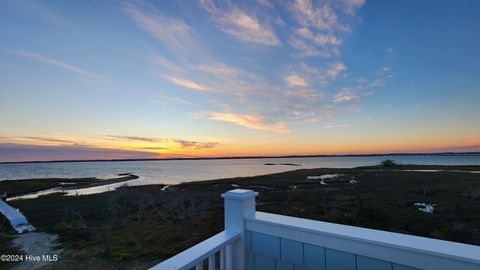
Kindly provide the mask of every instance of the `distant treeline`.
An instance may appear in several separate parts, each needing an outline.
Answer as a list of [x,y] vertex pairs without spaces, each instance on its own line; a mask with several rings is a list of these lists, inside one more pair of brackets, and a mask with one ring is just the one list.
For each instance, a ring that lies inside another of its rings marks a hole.
[[0,164],[13,164],[36,163],[60,163],[83,162],[114,162],[137,161],[153,161],[176,160],[208,160],[231,159],[254,159],[277,158],[301,158],[324,157],[364,157],[387,156],[451,156],[480,155],[480,152],[436,152],[432,153],[393,153],[371,154],[352,154],[330,155],[296,155],[274,156],[242,156],[234,157],[236,156],[228,157],[200,157],[178,158],[157,158],[135,159],[103,159],[81,160],[62,160],[40,161],[26,161],[4,162],[0,162]]

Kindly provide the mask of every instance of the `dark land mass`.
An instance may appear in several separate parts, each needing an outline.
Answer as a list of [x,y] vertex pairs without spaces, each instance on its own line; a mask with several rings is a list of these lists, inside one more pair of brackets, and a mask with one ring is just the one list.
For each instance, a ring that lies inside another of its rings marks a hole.
[[302,166],[302,165],[294,163],[266,163],[263,165],[270,166],[278,165],[287,166]]
[[[252,189],[259,192],[257,210],[285,215],[441,239],[480,245],[480,166],[396,166],[391,167],[377,166],[346,169],[303,169],[269,175],[187,183],[169,187],[162,192],[163,185],[124,187],[112,192],[83,196],[47,195],[36,199],[9,201],[11,205],[19,208],[39,231],[58,235],[60,245],[64,250],[58,262],[49,265],[43,269],[104,269],[145,269],[223,230],[223,201],[220,194],[234,188]],[[18,252],[11,244],[15,234],[9,226],[3,225],[0,240],[0,250],[8,252]],[[16,181],[15,192],[19,193],[31,191],[33,181]],[[434,213],[430,214],[419,211],[413,203],[435,203]],[[320,180],[308,180],[307,176],[319,176],[326,174],[339,174],[338,178],[330,178],[321,185]],[[424,172],[415,170],[441,170],[436,172]],[[0,182],[0,192],[4,190],[4,182]]]
[[324,154],[320,155],[294,155],[272,156],[254,156],[212,157],[201,157],[179,158],[151,158],[129,159],[103,159],[81,160],[59,160],[37,161],[14,161],[0,162],[0,164],[14,164],[37,163],[61,163],[84,162],[105,162],[146,161],[154,161],[177,160],[206,160],[229,159],[253,159],[276,158],[301,158],[324,157],[357,157],[388,156],[442,156],[475,155],[480,155],[480,152],[433,152],[429,153],[386,153],[364,154],[345,154],[335,155],[337,154],[327,155]]

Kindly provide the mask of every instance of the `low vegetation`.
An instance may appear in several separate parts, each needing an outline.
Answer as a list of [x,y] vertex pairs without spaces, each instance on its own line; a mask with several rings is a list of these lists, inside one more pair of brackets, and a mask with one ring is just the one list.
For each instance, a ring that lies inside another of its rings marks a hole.
[[394,167],[398,164],[394,163],[396,162],[390,159],[388,159],[383,161],[380,164],[381,166],[389,168]]

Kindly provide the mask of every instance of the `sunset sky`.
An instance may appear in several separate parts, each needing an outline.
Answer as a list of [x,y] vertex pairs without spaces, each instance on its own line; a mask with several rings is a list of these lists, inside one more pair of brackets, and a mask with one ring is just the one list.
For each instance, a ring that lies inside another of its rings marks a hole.
[[480,151],[480,1],[365,1],[361,0],[233,1],[195,0],[187,1],[44,1],[0,0],[0,161],[228,156],[463,151]]

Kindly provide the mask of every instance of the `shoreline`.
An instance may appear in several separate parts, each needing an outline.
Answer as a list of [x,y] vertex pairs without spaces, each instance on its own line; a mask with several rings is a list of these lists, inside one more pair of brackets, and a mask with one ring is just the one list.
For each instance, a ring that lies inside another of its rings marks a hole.
[[[113,186],[112,190],[107,190],[79,195],[84,196],[114,191],[120,188],[124,188],[158,186],[164,191],[168,189],[193,185],[214,185],[218,182],[227,182],[244,179],[263,177],[269,177],[290,172],[303,171],[328,170],[355,170],[357,169],[374,171],[380,167],[378,166],[361,166],[350,168],[329,168],[325,167],[317,168],[300,168],[279,172],[255,175],[213,179],[189,181],[173,184],[159,183],[155,183],[131,186],[127,185],[117,186],[119,184],[134,180],[140,179],[140,176],[130,173],[125,173],[117,174],[118,177],[108,178],[93,177],[83,178],[44,178],[5,180],[0,180],[0,194],[6,190],[13,190],[12,186],[22,185],[32,183],[41,184],[45,184],[45,188],[27,191],[21,191],[11,194],[15,196],[7,196],[7,201],[16,200],[11,197],[21,197],[26,196],[26,199],[35,199],[41,196],[58,195],[74,196],[71,194],[67,195],[68,191]],[[408,165],[397,165],[391,169],[398,172],[443,173],[441,172],[460,173],[467,173],[480,174],[480,165],[418,165],[410,164]],[[31,195],[46,192],[46,194],[28,198]],[[282,164],[264,164],[265,166],[276,165],[284,165]],[[9,187],[5,188],[3,184],[8,182]],[[301,165],[293,164],[288,166],[296,167]],[[18,186],[13,188],[18,190]]]
[[[38,193],[40,197],[58,193],[68,193],[69,191],[76,190],[95,188],[123,183],[129,181],[139,179],[139,176],[128,173],[117,174],[117,177],[105,178],[92,177],[88,178],[52,178],[5,180],[0,181],[0,196],[5,196],[2,194],[7,193],[5,198],[8,202],[9,199],[26,196],[26,197],[33,196]],[[47,193],[44,195],[41,193]]]
[[52,163],[66,163],[99,162],[127,162],[150,161],[160,161],[183,160],[214,160],[237,159],[269,159],[292,158],[304,158],[327,157],[371,157],[394,156],[457,156],[461,155],[470,156],[479,156],[480,152],[437,152],[415,153],[411,153],[407,152],[403,153],[387,153],[355,154],[335,154],[327,155],[329,154],[313,155],[293,155],[271,156],[250,156],[228,157],[197,157],[175,158],[157,158],[135,159],[118,159],[100,160],[96,159],[88,160],[57,160],[35,161],[26,161],[0,162],[0,165],[23,164]]

